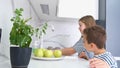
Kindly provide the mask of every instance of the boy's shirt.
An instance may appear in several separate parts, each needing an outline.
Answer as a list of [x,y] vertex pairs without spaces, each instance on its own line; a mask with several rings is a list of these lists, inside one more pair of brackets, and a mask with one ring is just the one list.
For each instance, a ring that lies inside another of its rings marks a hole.
[[112,56],[110,52],[105,52],[105,53],[97,55],[94,56],[94,57],[102,60],[108,63],[110,67],[111,68],[118,68],[117,63],[113,56]]

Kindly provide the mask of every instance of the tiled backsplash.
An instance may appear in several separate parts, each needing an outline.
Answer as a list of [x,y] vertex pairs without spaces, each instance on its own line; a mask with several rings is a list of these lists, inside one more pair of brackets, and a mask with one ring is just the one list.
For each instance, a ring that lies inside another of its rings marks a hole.
[[[63,22],[52,21],[48,22],[48,28],[46,32],[46,35],[43,36],[43,41],[44,39],[43,45],[44,47],[48,46],[48,42],[50,44],[53,44],[49,46],[54,46],[52,47],[57,46],[59,46],[57,45],[64,47],[70,47],[74,45],[80,37],[81,35],[78,29],[79,25],[78,27],[78,22]],[[54,26],[54,31],[52,31],[52,30]],[[33,40],[33,44],[34,46],[34,42]],[[38,39],[33,38],[36,40]],[[52,24],[52,28],[51,26]]]

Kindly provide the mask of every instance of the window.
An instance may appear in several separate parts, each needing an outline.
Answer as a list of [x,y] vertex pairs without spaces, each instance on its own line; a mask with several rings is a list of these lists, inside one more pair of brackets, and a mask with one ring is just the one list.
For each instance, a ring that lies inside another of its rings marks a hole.
[[60,17],[75,18],[79,18],[86,15],[91,15],[96,19],[98,19],[98,0],[59,0],[58,7],[58,9],[57,16]]

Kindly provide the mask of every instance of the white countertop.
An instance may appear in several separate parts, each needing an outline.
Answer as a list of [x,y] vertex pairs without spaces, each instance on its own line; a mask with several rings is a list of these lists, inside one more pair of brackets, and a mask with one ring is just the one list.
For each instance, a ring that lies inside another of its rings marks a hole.
[[0,68],[11,68],[10,61],[10,60],[2,55],[0,55]]
[[76,56],[65,56],[67,57],[62,58],[64,59],[51,61],[39,60],[31,59],[30,64],[29,62],[29,67],[27,68],[89,68],[89,62],[83,59],[79,58]]
[[[76,56],[68,56],[64,57],[64,58],[60,60],[56,60],[52,61],[54,60],[49,61],[41,60],[36,60],[31,58],[28,68],[89,68],[89,62],[83,59],[79,58]],[[6,61],[0,61],[1,63],[0,64],[0,68],[11,68],[10,61],[8,60],[4,60]],[[1,57],[0,59],[2,59]]]

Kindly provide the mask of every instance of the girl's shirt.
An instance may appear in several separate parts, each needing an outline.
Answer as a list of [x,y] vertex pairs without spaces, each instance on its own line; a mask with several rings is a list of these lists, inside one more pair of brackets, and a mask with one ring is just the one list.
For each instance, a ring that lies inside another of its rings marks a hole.
[[94,53],[93,52],[89,52],[84,48],[83,43],[83,39],[81,37],[75,44],[73,47],[78,54],[78,56],[81,52],[85,52],[87,56],[88,60],[89,59],[94,57]]

